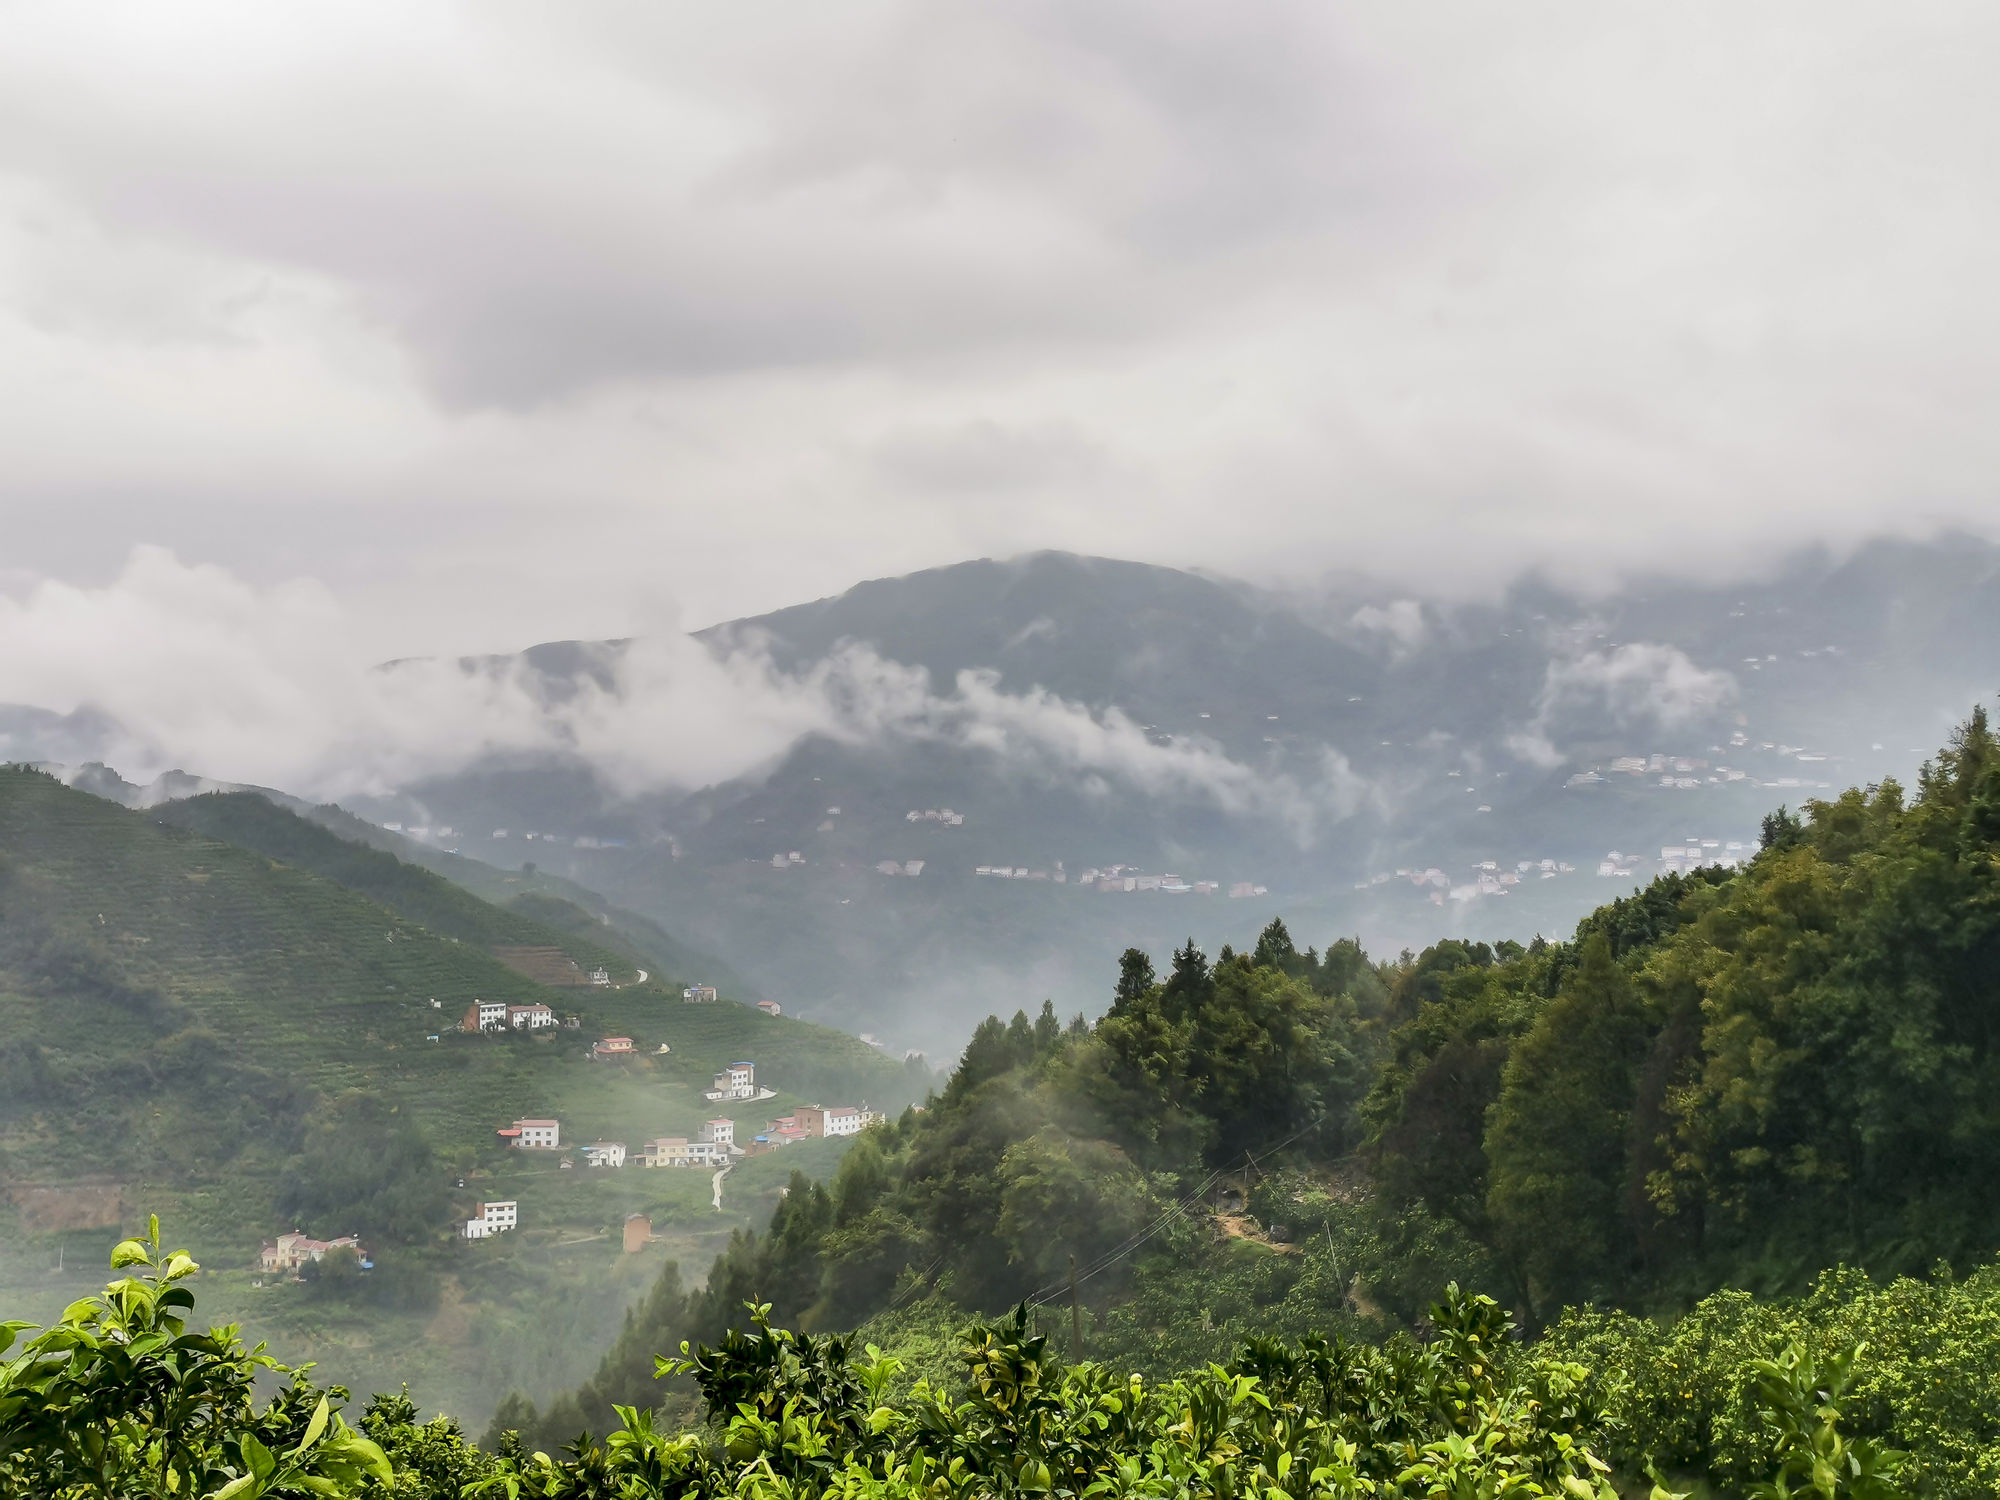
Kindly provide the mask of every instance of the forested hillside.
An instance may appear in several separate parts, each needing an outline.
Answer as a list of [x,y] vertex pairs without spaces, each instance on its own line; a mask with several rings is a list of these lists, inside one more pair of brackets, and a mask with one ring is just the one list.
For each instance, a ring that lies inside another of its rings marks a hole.
[[[74,1278],[144,1210],[158,1210],[223,1279],[210,1293],[295,1359],[309,1354],[351,1379],[383,1379],[396,1360],[464,1415],[481,1417],[510,1383],[546,1390],[575,1382],[653,1274],[682,1255],[706,1260],[736,1225],[767,1216],[785,1174],[774,1166],[735,1174],[726,1211],[717,1213],[707,1172],[561,1172],[553,1156],[502,1151],[494,1128],[522,1115],[558,1116],[568,1141],[694,1134],[713,1110],[700,1095],[719,1066],[747,1056],[779,1093],[754,1107],[776,1114],[821,1099],[896,1107],[930,1079],[841,1034],[732,1003],[684,1006],[679,986],[707,975],[658,973],[587,913],[535,895],[533,913],[489,905],[431,874],[334,836],[253,796],[211,797],[135,812],[19,768],[0,770],[0,1283],[53,1309],[81,1290]],[[293,1228],[321,1238],[360,1233],[377,1265],[366,1281],[307,1288],[256,1285],[259,1242]],[[530,1035],[466,1036],[454,1029],[473,998],[547,1004],[579,1022]],[[491,948],[547,946],[611,971],[612,987],[548,988],[507,967]],[[483,1197],[518,1199],[523,1225],[506,1243],[473,1250],[452,1241],[454,1225]],[[642,1255],[621,1257],[613,1230],[633,1211],[651,1216],[659,1237]],[[646,1055],[604,1065],[589,1060],[589,1043],[605,1034],[632,1036]]]
[[[809,1330],[856,1328],[941,1378],[957,1323],[1026,1301],[1044,1332],[1122,1367],[1164,1373],[1262,1335],[1375,1334],[1413,1325],[1450,1279],[1493,1291],[1537,1330],[1586,1300],[1671,1313],[1724,1286],[1798,1295],[1835,1264],[1877,1275],[1978,1270],[2000,1249],[2000,1215],[1988,1190],[2000,1141],[1989,1101],[2000,1096],[2000,754],[1984,713],[1974,713],[1908,792],[1889,782],[1769,817],[1762,851],[1745,868],[1667,877],[1591,915],[1568,940],[1490,946],[1455,942],[1374,964],[1350,941],[1300,953],[1277,922],[1247,952],[1177,950],[1163,975],[1129,951],[1109,1010],[1094,1026],[1053,1013],[986,1021],[931,1107],[864,1137],[825,1187],[797,1178],[764,1237],[736,1242],[696,1297],[672,1289],[649,1305],[563,1422],[605,1423],[612,1402],[657,1401],[642,1354],[740,1325],[746,1298]],[[508,1414],[545,1441],[561,1427],[516,1406]]]

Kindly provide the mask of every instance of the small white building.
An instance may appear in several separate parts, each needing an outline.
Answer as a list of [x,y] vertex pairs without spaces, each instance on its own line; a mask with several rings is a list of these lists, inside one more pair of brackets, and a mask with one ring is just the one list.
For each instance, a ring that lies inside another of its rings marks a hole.
[[476,999],[470,1004],[461,1024],[461,1029],[468,1032],[480,1032],[505,1029],[508,1024],[509,1005],[505,1002],[490,1002]]
[[683,992],[683,1001],[690,1004],[715,1003],[719,997],[715,986],[703,985],[693,985],[685,988]]
[[626,1145],[622,1142],[597,1141],[581,1149],[586,1167],[621,1168],[625,1163],[627,1155]]
[[706,1121],[702,1127],[700,1140],[705,1143],[722,1146],[733,1146],[733,1120],[726,1118],[719,1118]]
[[608,970],[600,966],[591,971],[589,977],[591,985],[598,987],[609,987],[612,982],[611,976]]
[[506,1024],[513,1029],[535,1030],[555,1027],[557,1019],[550,1007],[542,1002],[526,1005],[507,1005],[506,1010]]
[[475,1215],[466,1221],[461,1231],[462,1236],[470,1240],[479,1240],[512,1230],[518,1226],[518,1206],[517,1199],[497,1202],[484,1202],[478,1205]]
[[841,1137],[857,1134],[863,1127],[862,1111],[852,1107],[832,1107],[824,1111],[824,1132],[827,1137]]
[[776,1017],[781,1015],[781,1007],[778,1002],[767,1000],[756,1001],[756,1008],[768,1015]]
[[501,1128],[497,1133],[509,1146],[519,1149],[557,1150],[561,1147],[559,1122],[553,1119],[518,1119],[509,1127]]
[[709,1102],[755,1099],[758,1095],[754,1065],[748,1061],[734,1062],[715,1075],[712,1088],[704,1093]]

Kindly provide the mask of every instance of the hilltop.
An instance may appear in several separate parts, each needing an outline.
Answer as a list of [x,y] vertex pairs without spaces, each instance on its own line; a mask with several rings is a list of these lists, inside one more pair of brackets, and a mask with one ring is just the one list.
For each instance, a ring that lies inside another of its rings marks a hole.
[[[291,1307],[291,1291],[268,1289],[241,1310],[280,1347],[341,1363],[404,1340],[444,1365],[437,1393],[474,1417],[497,1393],[479,1384],[476,1338],[496,1339],[531,1307],[562,1306],[586,1342],[601,1339],[650,1274],[625,1265],[606,1231],[632,1212],[652,1214],[665,1242],[633,1262],[707,1252],[777,1191],[779,1168],[745,1169],[718,1215],[705,1172],[570,1172],[498,1150],[494,1128],[521,1115],[557,1116],[571,1140],[689,1135],[715,1110],[700,1094],[724,1062],[752,1058],[779,1095],[753,1107],[773,1115],[818,1099],[898,1105],[927,1081],[852,1037],[731,1002],[684,1006],[680,986],[708,976],[650,971],[616,931],[593,919],[566,925],[548,896],[525,897],[527,911],[495,905],[248,795],[216,796],[135,812],[16,767],[0,772],[0,1218],[0,1279],[61,1295],[46,1268],[116,1234],[142,1206],[159,1211],[224,1278],[223,1295],[248,1295],[259,1242],[281,1229],[364,1234],[403,1307]],[[452,1029],[474,998],[549,1006],[579,1023],[530,1036],[466,1036]],[[449,1228],[478,1198],[505,1194],[522,1202],[522,1232],[469,1264]],[[490,951],[504,946],[550,946],[612,974],[613,986],[554,989],[531,981]],[[642,1056],[600,1064],[586,1054],[601,1035],[632,1036]],[[573,1379],[559,1348],[542,1356],[549,1381]]]

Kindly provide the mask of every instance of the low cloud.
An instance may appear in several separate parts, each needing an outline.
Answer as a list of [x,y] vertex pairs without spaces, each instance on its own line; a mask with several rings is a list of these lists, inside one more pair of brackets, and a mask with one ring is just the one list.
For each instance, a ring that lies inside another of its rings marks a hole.
[[1386,638],[1400,654],[1421,646],[1428,634],[1428,625],[1421,602],[1414,599],[1394,600],[1386,606],[1365,605],[1356,610],[1349,621],[1351,627],[1370,635]]
[[1627,728],[1649,727],[1670,731],[1694,725],[1737,701],[1740,685],[1728,671],[1701,668],[1680,648],[1658,643],[1629,643],[1550,661],[1531,723],[1505,737],[1508,749],[1523,761],[1550,769],[1566,759],[1559,744],[1563,727],[1581,716]]
[[1208,741],[1157,742],[1118,709],[1096,710],[1040,689],[1004,692],[995,673],[969,670],[940,691],[926,672],[849,643],[797,674],[781,671],[754,637],[717,651],[678,631],[581,649],[572,671],[556,682],[521,657],[409,659],[381,666],[360,659],[350,646],[353,623],[325,588],[307,581],[259,590],[217,567],[185,564],[163,548],[138,548],[114,582],[93,590],[45,582],[20,601],[0,600],[0,701],[47,711],[14,717],[22,737],[37,724],[98,724],[102,757],[140,780],[174,767],[319,797],[384,792],[491,758],[585,763],[620,794],[696,788],[760,772],[809,735],[854,745],[925,741],[990,754],[1019,775],[1170,800],[1207,802],[1230,814],[1278,821],[1303,845],[1366,804],[1373,791],[1336,750],[1324,749],[1306,776],[1250,766]]

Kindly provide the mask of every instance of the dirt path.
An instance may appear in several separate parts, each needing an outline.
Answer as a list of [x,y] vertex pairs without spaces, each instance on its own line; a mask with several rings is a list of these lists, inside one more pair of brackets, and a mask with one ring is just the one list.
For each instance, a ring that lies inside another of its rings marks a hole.
[[722,1192],[723,1180],[732,1168],[728,1166],[724,1166],[716,1171],[712,1180],[714,1210],[719,1211],[723,1209]]
[[1253,1241],[1279,1254],[1301,1254],[1299,1245],[1291,1243],[1281,1243],[1271,1240],[1262,1229],[1252,1227],[1245,1216],[1239,1214],[1217,1213],[1216,1222],[1226,1236]]

